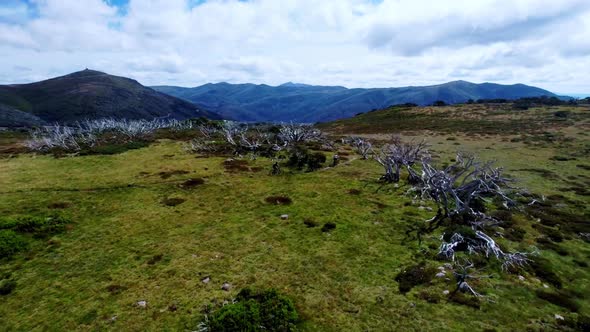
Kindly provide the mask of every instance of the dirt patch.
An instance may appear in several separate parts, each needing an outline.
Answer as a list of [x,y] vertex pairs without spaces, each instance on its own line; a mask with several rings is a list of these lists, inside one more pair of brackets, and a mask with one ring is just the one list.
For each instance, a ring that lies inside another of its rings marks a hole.
[[182,175],[187,174],[190,172],[183,170],[173,170],[171,171],[163,171],[158,173],[159,176],[163,179],[167,179],[175,175]]
[[171,207],[179,205],[185,202],[187,200],[180,198],[167,198],[163,200],[162,199],[162,204],[166,205],[167,206],[171,206]]
[[149,265],[153,265],[157,263],[162,260],[163,256],[163,254],[157,254],[150,258],[146,263]]
[[197,186],[202,185],[205,183],[204,179],[200,178],[192,178],[185,181],[181,184],[179,186],[184,189],[189,189]]
[[275,205],[288,205],[292,203],[292,201],[289,197],[285,196],[268,196],[270,197],[266,197],[265,200],[266,202]]
[[111,294],[114,295],[119,294],[124,291],[128,289],[126,288],[128,287],[116,284],[112,284],[108,286],[107,286],[106,290]]
[[48,205],[49,210],[50,209],[65,209],[71,206],[71,203],[67,202],[55,202]]
[[251,169],[248,165],[248,161],[244,160],[232,159],[228,159],[223,162],[223,165],[225,169],[225,170],[231,173],[242,172],[246,172],[251,171]]

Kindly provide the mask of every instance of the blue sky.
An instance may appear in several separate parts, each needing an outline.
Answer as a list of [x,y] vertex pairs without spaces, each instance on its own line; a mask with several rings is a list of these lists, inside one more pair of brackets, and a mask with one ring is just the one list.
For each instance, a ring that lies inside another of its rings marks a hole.
[[558,92],[579,93],[590,92],[590,82],[587,78],[590,65],[590,0],[459,0],[451,1],[415,0],[250,0],[1,0],[0,5],[0,83],[30,82],[64,74],[88,67],[113,74],[131,77],[149,85],[164,84],[191,86],[217,81],[262,83],[277,85],[287,81],[354,87],[381,87],[436,84],[454,80],[466,80],[475,82],[522,83],[538,86]]

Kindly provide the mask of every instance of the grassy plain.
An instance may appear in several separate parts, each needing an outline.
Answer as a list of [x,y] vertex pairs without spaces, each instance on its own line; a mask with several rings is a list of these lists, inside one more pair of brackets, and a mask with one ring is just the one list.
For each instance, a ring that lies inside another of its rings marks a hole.
[[[336,167],[309,173],[287,171],[279,176],[270,176],[271,161],[264,158],[248,161],[248,167],[235,169],[224,167],[227,157],[199,156],[184,151],[182,142],[163,139],[147,147],[113,155],[98,155],[57,158],[48,155],[12,154],[0,159],[0,217],[64,215],[72,220],[66,232],[44,239],[30,239],[30,250],[0,261],[0,278],[14,280],[17,286],[9,295],[0,295],[0,330],[13,331],[116,330],[142,331],[195,330],[207,307],[231,299],[242,287],[274,288],[292,298],[303,320],[299,327],[304,331],[374,331],[485,330],[492,331],[580,329],[578,322],[590,315],[590,245],[562,224],[549,227],[563,235],[561,242],[538,243],[548,232],[536,218],[524,212],[513,213],[514,224],[526,232],[520,241],[501,239],[501,245],[513,249],[539,248],[544,266],[561,281],[561,288],[549,282],[543,271],[525,270],[504,274],[490,262],[492,277],[475,281],[473,286],[487,297],[476,308],[449,300],[442,291],[455,289],[454,278],[436,278],[402,295],[395,280],[397,274],[420,261],[437,268],[446,262],[435,260],[441,230],[428,236],[421,245],[405,236],[408,225],[431,218],[431,203],[418,201],[406,193],[408,186],[383,186],[376,181],[382,173],[377,162],[359,159],[348,147],[339,146],[340,155],[348,159]],[[528,191],[551,198],[551,206],[583,220],[588,228],[590,172],[589,107],[519,110],[478,106],[396,109],[375,112],[320,126],[335,137],[347,134],[365,135],[377,143],[395,131],[409,138],[426,139],[440,163],[449,162],[457,150],[475,152],[484,160],[494,159]],[[566,294],[576,305],[575,312],[539,295],[541,291]],[[288,196],[293,203],[281,206],[266,202],[268,196]],[[337,227],[324,233],[321,226],[332,221]],[[567,119],[554,116],[558,110],[570,111]],[[193,186],[185,185],[189,179],[204,179]],[[220,289],[224,281],[233,285],[230,291]],[[146,309],[138,306],[137,301],[147,301]],[[555,318],[556,313],[565,317],[565,322]],[[209,275],[210,283],[201,282]]]

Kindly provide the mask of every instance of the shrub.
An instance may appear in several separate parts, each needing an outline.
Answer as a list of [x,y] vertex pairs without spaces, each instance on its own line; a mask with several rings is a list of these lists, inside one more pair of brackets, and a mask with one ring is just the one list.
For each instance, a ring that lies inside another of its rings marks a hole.
[[0,230],[0,258],[10,257],[15,254],[26,249],[28,245],[27,241],[23,237],[12,230],[5,230]]
[[433,266],[428,266],[423,262],[405,269],[396,276],[394,280],[398,282],[398,287],[400,292],[404,294],[410,291],[413,287],[430,282],[436,274],[436,270]]
[[557,292],[541,290],[536,290],[536,296],[551,303],[568,309],[573,312],[577,312],[579,309],[579,304],[572,299],[569,295],[561,292]]
[[11,279],[5,279],[0,282],[0,295],[7,295],[11,293],[16,287],[16,285],[17,285],[15,281]]
[[30,233],[39,238],[45,237],[65,231],[65,227],[70,221],[69,219],[59,216],[44,217],[32,216],[21,216],[1,224],[0,228],[11,229],[20,233]]
[[558,275],[553,272],[550,265],[548,261],[540,257],[538,257],[528,263],[528,267],[536,276],[558,288],[562,288],[562,282]]
[[321,229],[322,232],[329,232],[334,229],[336,228],[336,224],[332,222],[326,222]]
[[322,164],[326,162],[326,155],[320,152],[310,153],[306,148],[298,147],[293,149],[288,158],[287,163],[288,167],[300,170],[307,166],[307,171],[313,171],[318,169],[322,167]]
[[567,111],[566,111],[560,110],[562,111],[556,111],[554,114],[555,117],[562,118],[567,118],[569,117],[571,112]]
[[312,228],[317,226],[318,225],[317,222],[312,219],[308,218],[306,218],[305,220],[304,218],[304,223],[308,228]]
[[467,295],[463,293],[459,292],[454,292],[449,298],[449,300],[455,303],[478,309],[480,308],[480,301],[478,297]]
[[300,320],[292,301],[288,298],[279,294],[274,290],[255,292],[247,288],[240,291],[236,298],[236,303],[230,304],[223,307],[212,314],[206,323],[207,327],[209,331],[291,331],[295,330],[295,324]]

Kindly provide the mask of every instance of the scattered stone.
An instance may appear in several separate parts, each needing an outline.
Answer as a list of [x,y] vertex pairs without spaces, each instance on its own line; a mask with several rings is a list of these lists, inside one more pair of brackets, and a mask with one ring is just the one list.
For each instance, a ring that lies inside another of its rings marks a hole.
[[521,275],[519,275],[518,278],[520,281],[525,281],[525,278]]
[[111,317],[110,320],[111,322],[115,322],[117,320],[118,316],[116,315],[115,315]]
[[445,295],[447,295],[451,292],[448,290],[444,290],[443,293]]
[[139,307],[142,308],[147,308],[147,301],[143,300],[139,301],[135,304]]
[[566,319],[562,316],[558,314],[555,314],[554,316],[556,320],[564,320]]
[[444,272],[440,272],[435,275],[437,278],[441,278],[446,276],[446,273]]
[[419,205],[418,210],[421,210],[422,211],[426,209],[424,206],[420,206]]
[[290,217],[289,216],[288,214],[284,214],[280,216],[281,220],[286,220]]
[[439,265],[438,270],[444,271],[445,269],[445,267],[441,266],[440,267]]
[[546,284],[543,284],[544,289],[545,288],[549,288],[550,287]]
[[453,268],[452,264],[448,263],[445,263],[443,266],[447,269],[451,269]]
[[206,284],[210,282],[210,277],[208,276],[204,277],[206,278],[201,279],[202,282]]
[[225,291],[229,291],[232,287],[232,285],[226,282],[222,285],[221,289]]
[[425,207],[426,211],[432,212],[434,210],[430,207]]
[[410,307],[414,307],[417,305],[415,303],[411,302],[410,305]]

